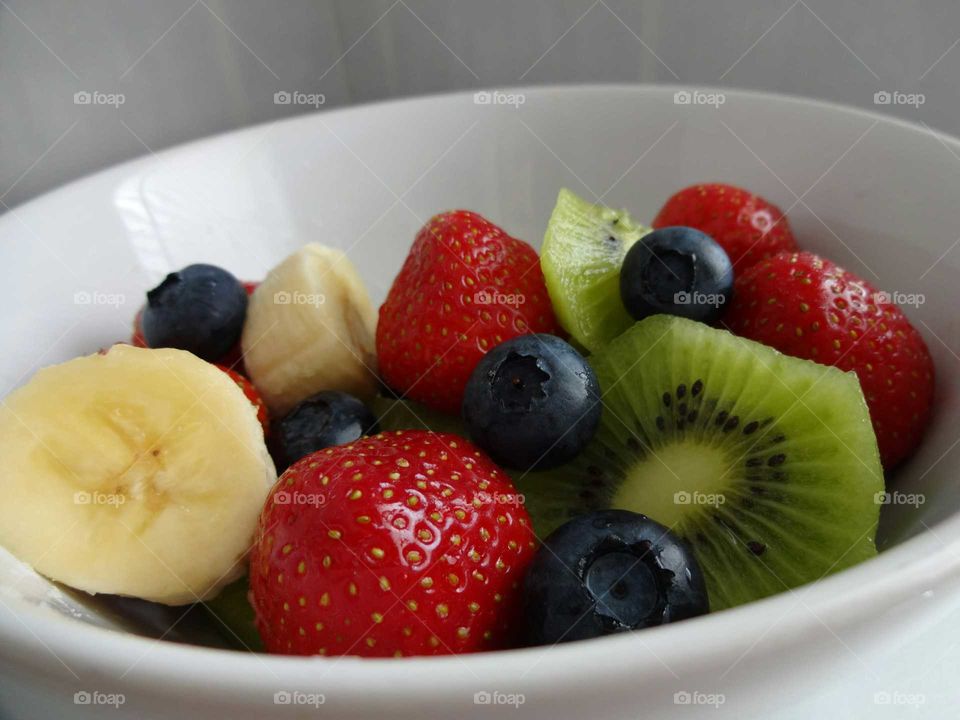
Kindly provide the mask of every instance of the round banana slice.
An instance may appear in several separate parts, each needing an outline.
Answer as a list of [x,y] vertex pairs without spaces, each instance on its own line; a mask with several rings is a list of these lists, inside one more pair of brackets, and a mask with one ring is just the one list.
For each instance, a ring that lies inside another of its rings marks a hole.
[[367,400],[374,395],[377,387],[375,345],[376,313],[366,289],[349,259],[339,250],[311,243],[289,256],[270,272],[250,298],[242,339],[245,368],[273,415],[283,415],[305,398],[322,390],[341,390]]
[[214,597],[224,585],[242,575],[262,505],[277,476],[254,407],[226,373],[190,353],[173,349],[145,349],[117,344],[104,354],[91,355],[40,370],[27,384],[10,394],[0,406],[0,456],[3,460],[0,544],[41,574],[84,591],[137,597],[174,606]]

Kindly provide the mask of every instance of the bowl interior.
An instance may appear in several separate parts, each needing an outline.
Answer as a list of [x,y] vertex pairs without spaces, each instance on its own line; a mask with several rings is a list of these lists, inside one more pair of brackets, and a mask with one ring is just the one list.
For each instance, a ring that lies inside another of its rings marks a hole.
[[[221,264],[242,278],[255,279],[303,242],[316,241],[346,249],[378,301],[383,299],[417,229],[435,212],[456,207],[474,209],[537,246],[559,189],[564,185],[595,201],[628,208],[639,218],[650,219],[670,193],[691,182],[721,180],[751,188],[783,207],[802,246],[824,254],[881,288],[916,300],[904,308],[928,341],[938,370],[935,418],[923,448],[888,479],[888,486],[923,501],[883,507],[880,544],[886,548],[928,529],[958,510],[960,494],[955,478],[958,324],[951,287],[958,270],[955,186],[960,174],[960,144],[926,129],[840,107],[774,96],[727,91],[720,105],[676,104],[673,88],[601,87],[524,90],[515,104],[478,104],[472,94],[432,97],[300,117],[193,144],[107,171],[12,211],[0,219],[0,260],[7,281],[0,287],[0,343],[9,350],[0,361],[0,394],[4,395],[41,367],[126,339],[144,291],[171,270],[198,260]],[[27,595],[46,584],[8,560],[0,563],[0,583]]]

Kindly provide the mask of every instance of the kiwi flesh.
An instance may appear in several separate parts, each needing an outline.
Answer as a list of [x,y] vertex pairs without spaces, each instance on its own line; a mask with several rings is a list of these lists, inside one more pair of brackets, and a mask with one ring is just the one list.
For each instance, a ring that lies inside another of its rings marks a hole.
[[211,615],[215,626],[235,649],[259,652],[265,651],[254,623],[254,611],[248,599],[248,581],[245,577],[228,585],[215,598],[202,602],[204,609]]
[[878,451],[864,397],[854,374],[781,354],[768,347],[683,318],[658,315],[639,322],[591,357],[603,394],[604,411],[598,432],[582,454],[549,482],[537,488],[550,512],[541,513],[538,533],[550,532],[552,524],[579,513],[610,507],[643,513],[674,530],[690,543],[704,572],[713,609],[731,607],[816,580],[874,555],[879,508],[874,496],[885,489]]
[[561,189],[547,228],[541,251],[541,265],[554,311],[560,323],[578,344],[592,352],[624,331],[634,322],[621,303],[619,285],[620,268],[627,250],[651,230],[636,221],[625,211],[592,204],[566,189]]

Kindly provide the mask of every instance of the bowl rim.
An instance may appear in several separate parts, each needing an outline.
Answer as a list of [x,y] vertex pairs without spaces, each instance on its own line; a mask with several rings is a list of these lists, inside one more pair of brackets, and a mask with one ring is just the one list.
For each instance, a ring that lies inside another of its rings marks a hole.
[[[160,641],[83,623],[15,598],[0,600],[0,646],[0,655],[47,675],[73,663],[107,678],[120,678],[145,692],[164,692],[158,678],[203,689],[207,695],[241,691],[247,698],[261,692],[267,698],[281,686],[314,689],[319,679],[337,686],[337,700],[369,698],[381,690],[396,698],[458,698],[497,677],[500,687],[557,687],[557,683],[582,681],[584,666],[592,676],[636,681],[637,672],[660,676],[673,667],[705,667],[730,658],[731,649],[745,647],[763,637],[765,652],[781,649],[823,625],[832,633],[960,577],[960,513],[955,513],[867,561],[804,586],[738,607],[644,631],[549,647],[516,649],[457,656],[417,657],[390,659],[303,657],[256,654]],[[73,181],[18,206],[0,218],[0,237],[24,208],[41,209],[55,199],[74,192],[74,188],[191,153],[209,143],[282,124],[311,123],[317,113],[310,112],[205,137],[111,167]],[[882,123],[936,138],[960,158],[960,140],[927,126],[848,105],[792,95],[722,87],[696,86],[697,90],[722,92],[737,99],[792,104]],[[575,95],[583,92],[645,94],[667,97],[694,86],[674,84],[576,84],[508,87],[527,96]],[[462,101],[483,88],[394,99],[321,111],[324,118],[368,113],[400,106]],[[808,611],[791,623],[778,622],[800,604]],[[61,663],[50,663],[47,652],[53,653]],[[449,676],[439,684],[438,672]]]

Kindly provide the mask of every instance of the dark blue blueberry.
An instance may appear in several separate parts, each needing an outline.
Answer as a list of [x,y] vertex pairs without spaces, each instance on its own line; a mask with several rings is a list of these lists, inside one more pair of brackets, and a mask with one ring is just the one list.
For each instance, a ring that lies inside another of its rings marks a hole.
[[594,370],[575,349],[558,337],[547,334],[518,336],[501,344],[483,357],[470,377],[465,390],[462,413],[470,437],[499,464],[521,470],[550,468],[568,461],[579,453],[595,433],[601,414],[600,390]]
[[303,400],[274,426],[271,450],[279,473],[304,456],[325,448],[352,442],[364,435],[372,435],[380,432],[377,420],[363,402],[348,393],[337,391],[322,391]]
[[242,285],[233,275],[219,267],[203,264],[195,264],[168,275],[158,286],[147,293],[147,303],[142,316],[142,326],[145,339],[149,347],[172,347],[189,351],[208,361],[216,361],[232,348],[239,339],[243,328],[248,302],[247,294]]
[[709,606],[703,575],[690,549],[665,527],[643,515],[623,510],[604,510],[574,518],[547,536],[528,570],[523,590],[525,619],[529,643],[536,645],[583,639],[655,626],[707,613]]
[[637,320],[656,314],[671,314],[706,323],[714,322],[719,318],[732,296],[734,274],[732,265],[725,251],[709,236],[693,228],[676,226],[656,229],[631,247],[625,256],[620,275],[620,290],[622,302],[629,313]]

